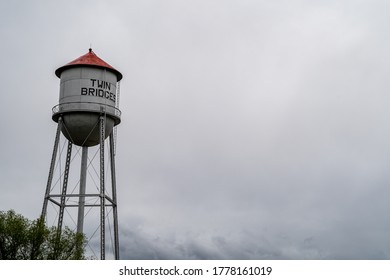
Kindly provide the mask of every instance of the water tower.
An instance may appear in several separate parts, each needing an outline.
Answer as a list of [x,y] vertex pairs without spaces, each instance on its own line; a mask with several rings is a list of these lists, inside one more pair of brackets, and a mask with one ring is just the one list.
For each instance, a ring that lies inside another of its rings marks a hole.
[[[122,74],[97,56],[90,48],[88,53],[57,69],[55,73],[60,80],[59,104],[53,108],[52,119],[58,123],[42,211],[42,217],[47,218],[48,207],[51,203],[52,208],[58,209],[55,217],[58,229],[63,229],[65,213],[69,214],[73,208],[70,220],[74,221],[77,232],[84,233],[84,223],[87,209],[93,208],[98,210],[97,227],[100,233],[100,259],[106,259],[106,221],[111,217],[113,232],[113,254],[115,259],[119,259],[118,218],[117,211],[116,180],[115,171],[116,127],[121,121],[121,113],[118,108],[119,100],[119,83],[122,78]],[[76,145],[76,154],[80,154],[79,169],[76,175],[78,179],[75,187],[70,190],[68,186],[71,170],[71,165],[74,165],[76,156],[72,154],[72,145]],[[92,160],[88,155],[88,148],[93,148],[97,150],[94,158],[98,158],[99,167],[90,172]],[[59,168],[59,187],[54,188],[53,178],[54,174]],[[86,179],[92,173],[97,174],[98,180],[90,182]],[[96,188],[87,188],[89,183],[94,183]],[[58,157],[66,154],[62,164]],[[60,139],[63,139],[64,148],[60,148]],[[106,179],[109,171],[110,180]],[[105,151],[106,144],[109,148]]]

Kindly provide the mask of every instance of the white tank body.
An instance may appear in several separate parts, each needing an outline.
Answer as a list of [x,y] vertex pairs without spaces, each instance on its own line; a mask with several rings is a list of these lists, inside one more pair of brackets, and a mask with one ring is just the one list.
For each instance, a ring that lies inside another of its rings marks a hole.
[[89,53],[56,70],[56,74],[60,79],[60,89],[59,104],[53,108],[53,120],[57,122],[61,115],[63,122],[62,132],[67,139],[78,146],[93,146],[100,143],[99,128],[98,124],[101,115],[105,118],[106,124],[105,135],[108,137],[114,126],[120,123],[120,112],[116,105],[117,85],[122,76],[119,72],[96,56],[90,48]]

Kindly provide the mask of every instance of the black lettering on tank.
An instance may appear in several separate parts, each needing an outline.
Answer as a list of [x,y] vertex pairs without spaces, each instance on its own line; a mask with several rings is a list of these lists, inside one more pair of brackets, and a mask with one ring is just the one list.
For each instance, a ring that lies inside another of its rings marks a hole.
[[115,101],[115,94],[111,92],[110,93],[110,101],[111,99],[114,103]]
[[[105,98],[114,102],[115,104],[116,98],[116,94],[112,92],[111,91],[111,83],[106,81],[95,79],[90,79],[92,87],[86,88],[88,87],[82,87],[81,90],[81,95],[95,96],[98,97]],[[115,91],[115,86],[114,89]]]

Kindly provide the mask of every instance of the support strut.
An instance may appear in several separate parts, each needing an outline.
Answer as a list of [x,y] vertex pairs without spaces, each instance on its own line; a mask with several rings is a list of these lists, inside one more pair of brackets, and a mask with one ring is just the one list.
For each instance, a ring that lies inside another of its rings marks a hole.
[[111,172],[112,194],[112,199],[113,203],[112,204],[113,212],[114,234],[114,243],[115,259],[119,261],[119,244],[118,225],[118,221],[117,204],[116,185],[116,181],[115,160],[115,145],[114,141],[115,141],[113,131],[110,135],[110,150]]
[[105,260],[105,188],[104,165],[104,152],[105,130],[105,116],[101,114],[100,119],[100,234],[101,244],[100,242],[101,250],[101,260]]
[[69,140],[68,142],[67,153],[66,157],[66,161],[64,174],[62,190],[60,206],[60,209],[57,228],[58,232],[61,232],[62,228],[64,212],[66,204],[66,197],[67,189],[69,174],[70,165],[72,149],[72,144]]
[[85,204],[86,182],[87,170],[88,148],[87,146],[83,146],[82,149],[81,165],[80,176],[80,180],[79,199],[78,212],[77,229],[77,233],[83,233],[84,222]]
[[44,201],[41,214],[41,219],[45,219],[46,218],[48,202],[50,197],[50,193],[53,177],[54,170],[55,166],[56,158],[58,152],[58,148],[61,130],[62,128],[62,117],[60,116],[58,120],[58,122],[53,151],[51,161],[48,178],[45,194]]

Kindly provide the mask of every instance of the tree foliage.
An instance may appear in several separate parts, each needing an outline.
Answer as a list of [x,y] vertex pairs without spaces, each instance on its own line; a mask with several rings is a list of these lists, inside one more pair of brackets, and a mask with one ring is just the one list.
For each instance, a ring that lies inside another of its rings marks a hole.
[[65,260],[70,260],[85,259],[84,250],[85,250],[86,240],[83,234],[73,232],[69,228],[59,231],[54,227],[48,228],[45,224],[44,220],[40,218],[32,222],[19,214],[16,214],[12,209],[6,212],[0,211],[0,260],[44,260],[48,259]]

